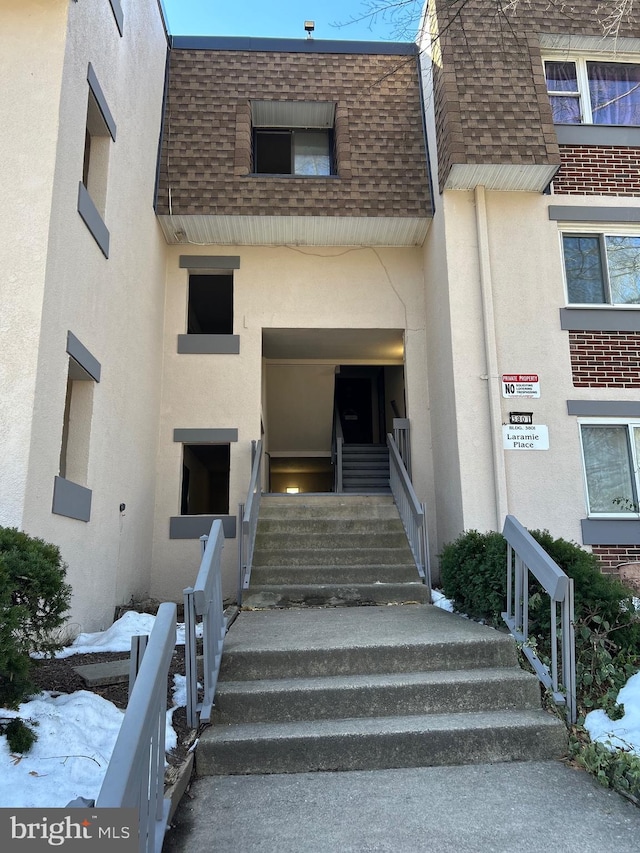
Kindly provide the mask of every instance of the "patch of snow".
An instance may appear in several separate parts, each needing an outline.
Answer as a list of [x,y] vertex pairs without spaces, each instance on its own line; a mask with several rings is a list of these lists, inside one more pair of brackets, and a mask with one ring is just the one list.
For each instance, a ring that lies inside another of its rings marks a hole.
[[618,693],[617,702],[624,705],[624,716],[619,720],[611,720],[603,709],[598,709],[590,712],[585,719],[585,727],[589,733],[591,740],[600,742],[613,751],[618,748],[630,751],[640,756],[640,672],[632,676]]

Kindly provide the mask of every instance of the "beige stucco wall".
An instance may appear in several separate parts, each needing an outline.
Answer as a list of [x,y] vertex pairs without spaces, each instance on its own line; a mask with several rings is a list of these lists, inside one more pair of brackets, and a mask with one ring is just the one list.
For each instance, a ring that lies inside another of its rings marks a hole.
[[[555,197],[536,193],[486,192],[485,290],[493,316],[494,345],[486,349],[484,320],[489,319],[482,303],[483,289],[480,271],[481,246],[475,192],[445,192],[425,246],[428,340],[430,348],[438,342],[439,361],[429,351],[436,501],[439,547],[466,529],[497,529],[503,524],[497,513],[496,489],[501,485],[506,493],[502,511],[514,514],[527,528],[547,528],[555,535],[581,542],[580,519],[585,517],[583,476],[577,418],[567,415],[567,400],[636,400],[634,389],[579,389],[572,386],[568,333],[560,328],[559,310],[566,305],[558,223],[548,219],[549,204],[625,206],[626,199],[588,199]],[[509,422],[509,411],[533,412],[533,423],[549,427],[549,450],[499,450],[496,466],[490,433]],[[503,398],[500,379],[503,373],[539,374],[541,398]],[[488,395],[497,395],[498,422],[492,417]],[[489,355],[494,356],[496,368],[491,376],[488,371]],[[502,469],[501,483],[495,475]]]
[[[238,503],[246,498],[250,469],[250,443],[260,437],[263,379],[262,328],[380,328],[405,329],[407,407],[412,426],[415,480],[421,496],[430,500],[431,474],[428,391],[425,374],[426,348],[424,324],[424,293],[421,249],[383,249],[315,247],[214,247],[172,246],[168,255],[161,428],[159,446],[152,592],[157,597],[176,598],[195,578],[199,557],[199,544],[191,540],[168,540],[169,517],[180,513],[181,445],[173,441],[174,428],[238,428],[238,442],[231,444],[230,512],[235,514]],[[177,335],[185,332],[188,272],[179,268],[179,254],[239,255],[241,267],[234,272],[234,332],[240,336],[240,355],[186,355],[177,353]],[[224,552],[224,595],[231,596],[236,590],[236,540],[228,540]]]
[[[41,270],[41,321],[28,331],[39,341],[29,449],[29,461],[22,523],[26,531],[58,544],[69,567],[68,578],[73,587],[72,628],[91,631],[111,624],[115,606],[148,595],[159,401],[164,280],[164,244],[153,210],[155,158],[159,137],[166,47],[165,35],[155,0],[125,4],[124,36],[119,34],[108,0],[90,4],[68,3],[69,14],[60,92],[47,127],[56,128],[57,142],[49,187],[48,246]],[[51,513],[54,476],[58,473],[68,360],[66,342],[69,329],[101,364],[102,378],[95,386],[86,484],[92,491],[91,520],[87,523]],[[107,261],[77,211],[78,184],[81,179],[88,92],[87,69],[91,61],[117,127],[116,141],[110,143],[108,184],[105,215],[111,243]],[[31,62],[37,49],[26,51]]]
[[3,189],[3,201],[0,215],[3,237],[0,243],[0,338],[2,342],[0,360],[0,524],[18,526],[22,524],[39,343],[39,335],[47,255],[47,244],[56,153],[60,91],[62,79],[67,7],[67,0],[25,0],[21,3],[0,0],[0,178]]

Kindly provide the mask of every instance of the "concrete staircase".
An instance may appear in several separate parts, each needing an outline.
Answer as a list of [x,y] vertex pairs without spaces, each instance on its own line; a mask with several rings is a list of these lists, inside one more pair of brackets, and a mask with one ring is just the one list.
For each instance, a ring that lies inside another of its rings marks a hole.
[[243,608],[283,607],[304,605],[327,606],[424,602],[428,601],[428,591],[419,577],[396,506],[391,495],[328,495],[276,496],[262,497],[250,585],[243,598]]
[[[362,575],[372,559],[355,559],[366,551],[393,507],[386,498],[303,497],[295,499],[263,498],[258,545],[249,601],[269,600],[269,609],[241,611],[226,639],[212,725],[202,733],[195,759],[198,775],[288,773],[323,770],[361,770],[557,758],[565,752],[568,737],[563,722],[541,710],[538,680],[518,667],[515,644],[509,636],[424,603],[392,606],[308,607],[312,600],[347,602],[344,590],[377,585]],[[328,576],[340,580],[340,572],[358,578],[349,584],[319,583]],[[284,608],[281,603],[292,600],[291,587],[304,592],[297,607]],[[392,570],[393,561],[376,562],[377,578]],[[300,557],[316,550],[322,554],[300,568]],[[405,597],[411,601],[416,584],[414,567]],[[387,543],[376,550],[404,552],[400,544]],[[317,536],[316,548],[295,538],[303,535]],[[290,570],[303,572],[304,583],[291,583]],[[331,558],[327,538],[338,549]],[[310,592],[314,579],[321,590]]]
[[361,444],[344,444],[342,452],[343,484],[343,492],[348,493],[390,493],[389,478],[389,452],[386,445]]

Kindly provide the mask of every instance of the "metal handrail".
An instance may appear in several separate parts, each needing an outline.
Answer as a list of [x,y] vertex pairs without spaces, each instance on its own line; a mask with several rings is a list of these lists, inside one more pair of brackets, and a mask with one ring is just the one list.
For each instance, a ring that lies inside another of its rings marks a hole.
[[137,808],[139,815],[139,853],[160,853],[163,841],[171,802],[164,798],[165,743],[168,671],[176,640],[176,604],[163,602],[159,608],[111,757],[95,804],[97,808]]
[[431,580],[426,507],[424,503],[419,502],[396,443],[392,435],[387,434],[387,444],[389,451],[390,477],[390,487],[403,524],[418,571],[429,591],[429,601],[431,598]]
[[343,454],[344,436],[341,421],[337,407],[334,406],[334,416],[332,437],[331,460],[334,467],[334,492],[340,495],[343,491]]
[[[505,520],[503,535],[507,541],[507,610],[501,615],[515,639],[522,644],[522,650],[534,669],[539,679],[552,693],[557,704],[565,706],[567,719],[571,724],[577,720],[574,609],[574,583],[551,558],[514,516],[508,515]],[[551,668],[542,662],[529,642],[528,631],[529,597],[529,572],[534,576],[550,597]],[[560,607],[560,625],[558,630],[558,607]],[[557,660],[560,651],[560,668]]]
[[252,441],[252,468],[246,503],[239,504],[239,511],[238,515],[241,527],[238,538],[238,587],[237,595],[239,607],[242,602],[243,591],[249,587],[255,541],[262,490],[261,489],[262,439],[257,442]]
[[[183,590],[185,630],[185,665],[188,725],[196,729],[200,723],[209,721],[211,716],[227,625],[223,605],[221,556],[224,544],[223,523],[217,518],[213,523],[209,535],[200,538],[204,549],[195,585]],[[198,703],[198,685],[196,631],[198,618],[202,619],[203,675],[203,699]]]
[[410,446],[410,422],[408,418],[393,417],[393,436],[401,457],[403,461],[410,480],[412,473]]

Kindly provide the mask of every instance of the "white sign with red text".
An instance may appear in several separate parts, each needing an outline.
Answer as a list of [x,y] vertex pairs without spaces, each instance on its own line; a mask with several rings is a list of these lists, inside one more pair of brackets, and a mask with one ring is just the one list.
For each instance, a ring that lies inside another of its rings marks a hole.
[[502,396],[505,398],[522,397],[527,398],[540,398],[540,389],[539,378],[537,374],[502,374]]

